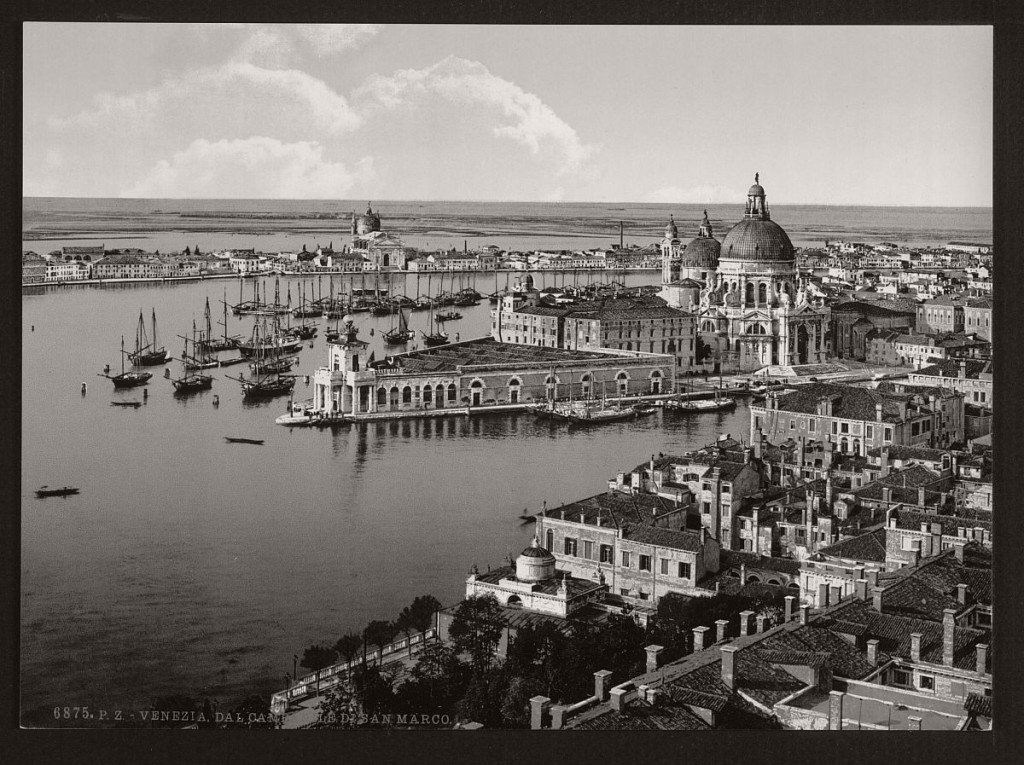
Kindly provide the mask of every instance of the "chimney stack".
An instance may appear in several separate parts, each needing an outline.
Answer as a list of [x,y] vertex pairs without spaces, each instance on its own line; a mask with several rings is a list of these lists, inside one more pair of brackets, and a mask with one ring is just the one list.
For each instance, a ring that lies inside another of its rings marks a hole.
[[594,673],[594,695],[598,700],[599,703],[607,700],[609,695],[608,692],[612,672],[608,670],[601,670]]
[[646,672],[654,672],[660,667],[660,656],[664,649],[663,646],[653,644],[645,647],[646,657]]
[[911,641],[911,648],[910,646],[911,660],[914,662],[920,662],[921,658],[921,651],[922,633],[913,633],[910,635]]
[[968,587],[965,583],[961,583],[957,585],[957,598],[958,602],[962,605],[967,605],[967,597]]
[[830,588],[830,594],[829,601],[830,605],[834,605],[841,602],[842,596],[842,585],[831,585]]
[[873,569],[867,571],[866,574],[869,589],[872,590],[877,587],[877,581],[878,571]]
[[882,613],[883,609],[883,589],[875,586],[872,590],[872,608],[879,613]]
[[818,589],[817,608],[824,608],[829,605],[829,587],[827,583],[819,583]]
[[800,621],[801,625],[807,625],[809,621],[810,606],[804,605],[800,607]]
[[784,597],[784,616],[785,622],[791,621],[793,617],[794,605],[796,599],[795,596],[788,595]]
[[550,706],[550,698],[538,695],[530,699],[531,719],[531,729],[535,730],[539,730],[543,728],[544,714]]
[[722,643],[726,638],[727,627],[729,623],[728,620],[716,620],[716,643]]
[[976,644],[976,672],[979,674],[987,674],[987,658],[988,644],[982,643]]
[[829,692],[829,711],[828,716],[829,726],[829,730],[843,730],[843,723],[842,725],[844,692],[834,690]]
[[693,629],[693,637],[694,635],[693,644],[693,651],[698,652],[704,650],[705,646],[705,635],[709,629],[707,626],[700,626]]
[[735,690],[735,655],[738,649],[735,645],[727,645],[720,648],[721,656],[721,678],[723,683],[731,690]]
[[867,660],[871,666],[878,666],[878,649],[879,641],[876,639],[871,639],[867,641]]
[[864,578],[855,581],[855,591],[857,599],[864,601],[867,600],[868,585],[868,581]]
[[765,626],[767,619],[766,615],[760,614],[756,616],[756,630],[758,634],[765,632]]
[[942,661],[945,666],[953,667],[954,655],[954,641],[956,610],[951,608],[943,609],[943,646]]
[[739,633],[741,637],[747,636],[750,634],[751,622],[754,612],[749,610],[746,610],[739,613]]
[[628,692],[627,688],[619,687],[615,687],[610,691],[611,708],[615,711],[621,713],[625,707],[625,696]]
[[566,709],[566,705],[553,705],[550,707],[551,719],[551,730],[559,730],[563,728],[564,720]]
[[965,543],[959,543],[954,546],[955,555],[957,562],[963,563],[964,559],[964,551]]

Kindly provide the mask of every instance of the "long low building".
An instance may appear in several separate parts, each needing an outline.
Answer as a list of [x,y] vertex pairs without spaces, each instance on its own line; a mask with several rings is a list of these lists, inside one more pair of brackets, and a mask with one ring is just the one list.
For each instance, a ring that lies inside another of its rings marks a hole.
[[322,415],[335,416],[438,409],[538,402],[553,398],[560,399],[657,394],[674,389],[674,360],[671,355],[613,350],[573,350],[503,343],[487,337],[390,356],[377,362],[368,358],[367,343],[359,339],[351,321],[337,341],[328,343],[328,365],[317,369],[314,375],[314,410]]

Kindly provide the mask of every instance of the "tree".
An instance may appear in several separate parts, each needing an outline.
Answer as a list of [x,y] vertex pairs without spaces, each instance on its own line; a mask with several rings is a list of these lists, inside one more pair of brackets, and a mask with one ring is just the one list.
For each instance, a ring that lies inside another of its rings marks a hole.
[[363,644],[362,638],[357,634],[352,631],[341,636],[335,644],[334,649],[342,659],[347,662],[351,662],[359,652]]
[[318,728],[341,729],[355,728],[359,710],[359,705],[351,681],[347,679],[327,690],[318,707],[318,719],[311,727]]
[[501,704],[501,713],[506,725],[512,727],[525,728],[530,726],[530,715],[529,700],[535,696],[544,694],[544,687],[541,681],[516,675],[511,677],[507,690]]
[[399,689],[400,694],[411,711],[420,710],[442,713],[450,712],[454,703],[463,693],[468,676],[466,669],[453,648],[438,641],[426,645],[418,657],[416,664],[410,669],[409,678]]
[[312,645],[304,650],[300,666],[315,672],[330,666],[334,663],[337,657],[337,652],[332,648],[319,645]]
[[467,653],[476,674],[489,667],[497,650],[504,627],[501,607],[492,595],[470,597],[461,602],[454,613],[452,622],[449,628],[449,636],[457,653]]
[[231,727],[238,726],[255,729],[275,729],[281,727],[281,721],[272,716],[268,698],[263,695],[250,695],[239,704],[230,710]]
[[509,677],[499,668],[491,667],[474,672],[468,683],[464,694],[456,705],[456,713],[461,720],[478,722],[489,728],[503,727],[504,719],[502,712],[503,699],[507,696]]
[[412,656],[412,647],[411,636],[415,628],[412,622],[407,609],[403,609],[399,616],[394,623],[395,628],[406,636],[408,655]]
[[[389,642],[395,634],[395,626],[390,622],[382,620],[373,620],[364,629],[363,633],[364,643],[367,645],[373,645],[381,648]],[[364,663],[366,655],[365,646],[364,646]]]
[[436,612],[442,609],[441,603],[432,595],[423,595],[415,598],[411,604],[404,608],[401,615],[407,618],[414,629],[422,633],[429,629],[433,626]]

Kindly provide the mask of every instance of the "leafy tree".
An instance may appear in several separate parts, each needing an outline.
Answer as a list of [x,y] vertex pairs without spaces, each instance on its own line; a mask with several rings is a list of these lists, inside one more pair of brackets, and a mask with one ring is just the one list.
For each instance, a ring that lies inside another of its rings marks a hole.
[[435,613],[443,608],[441,604],[433,595],[423,595],[415,598],[411,604],[403,609],[400,618],[405,617],[416,631],[424,632],[434,625]]
[[254,729],[275,729],[281,727],[281,722],[272,716],[268,698],[262,695],[250,695],[239,704],[232,708],[229,713],[232,721],[231,727],[242,727]]
[[341,636],[335,644],[334,649],[342,659],[350,663],[358,654],[363,644],[362,638],[356,633],[350,632]]
[[530,715],[529,700],[535,696],[543,694],[544,690],[542,682],[538,680],[515,675],[511,677],[507,691],[501,703],[500,710],[506,727],[526,728],[530,726]]
[[[376,646],[380,648],[389,643],[396,633],[394,624],[388,621],[380,620],[373,620],[364,628],[363,635],[366,644]],[[365,645],[364,647],[364,660],[365,658]]]
[[449,635],[456,652],[468,654],[475,673],[478,674],[489,667],[497,650],[504,627],[501,607],[492,595],[470,597],[461,602],[455,612],[449,630]]
[[443,713],[451,711],[455,701],[463,694],[468,676],[467,668],[462,663],[453,648],[437,641],[427,645],[419,655],[416,664],[410,669],[409,678],[400,687],[398,692],[404,699],[409,709]]
[[360,710],[359,703],[351,682],[346,679],[327,690],[318,707],[318,719],[311,727],[318,728],[341,729],[347,729],[356,727],[356,719]]
[[300,666],[315,672],[330,666],[336,661],[337,653],[334,649],[326,646],[316,645],[312,645],[304,650]]
[[362,666],[354,669],[351,678],[353,689],[361,711],[368,716],[389,714],[395,711],[394,675],[378,666],[370,667]]
[[478,722],[489,728],[498,728],[503,726],[502,703],[507,694],[509,678],[500,668],[490,667],[474,672],[469,681],[463,696],[456,705],[456,713],[461,720]]

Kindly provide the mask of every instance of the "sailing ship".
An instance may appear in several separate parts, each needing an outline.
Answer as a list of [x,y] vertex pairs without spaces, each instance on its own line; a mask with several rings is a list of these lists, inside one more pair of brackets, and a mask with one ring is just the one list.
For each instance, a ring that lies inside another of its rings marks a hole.
[[265,319],[262,325],[258,323],[253,327],[253,335],[249,345],[254,351],[256,362],[259,367],[252,378],[229,377],[241,383],[244,399],[273,397],[291,392],[295,384],[294,377],[284,375],[279,371],[263,371],[271,361],[279,361],[283,350],[282,345],[276,342],[277,332],[273,333],[271,343],[264,342],[261,336],[261,330],[264,337],[268,334]]
[[462,318],[461,314],[455,311],[450,311],[437,314],[436,319],[437,322],[441,322],[452,321],[457,320]]
[[135,387],[146,384],[153,375],[148,372],[133,370],[125,371],[124,362],[125,355],[128,355],[124,349],[124,338],[122,335],[121,342],[121,372],[119,375],[111,376],[105,374],[100,376],[107,376],[113,383],[115,388],[126,388]]
[[731,410],[736,407],[736,400],[732,398],[722,395],[721,384],[721,371],[719,377],[719,385],[713,399],[687,400],[680,399],[665,401],[664,408],[674,411],[689,413],[700,413]]
[[142,311],[140,311],[139,322],[136,333],[136,347],[134,352],[128,355],[134,365],[143,366],[152,366],[164,364],[168,361],[167,352],[163,347],[158,347],[156,319],[154,308],[152,316],[152,324],[153,340],[151,344],[146,333]]
[[[425,347],[436,347],[449,343],[448,335],[436,326],[434,314],[434,305],[432,300],[429,312],[429,333],[422,333]],[[429,278],[428,276],[428,293],[429,291]]]
[[394,327],[383,335],[385,344],[390,345],[402,345],[407,343],[415,337],[415,332],[409,329],[407,316],[404,310],[399,309],[398,314],[398,326]]
[[202,335],[197,339],[197,329],[193,321],[193,336],[192,340],[193,352],[190,356],[188,352],[188,338],[181,336],[185,341],[185,347],[182,358],[183,365],[186,372],[216,367],[220,364],[217,359],[207,350],[207,346]]
[[[189,393],[212,388],[213,376],[194,373],[190,370],[197,368],[204,368],[194,366],[195,364],[210,363],[196,360],[194,356],[190,356],[188,352],[189,341],[187,337],[183,337],[185,345],[182,358],[183,372],[181,377],[171,381],[176,393]],[[195,351],[195,328],[193,324],[193,350]],[[216,359],[212,362],[216,366]]]
[[212,335],[212,326],[209,300],[207,296],[204,312],[205,332],[196,345],[197,350],[210,353],[237,348],[239,337],[227,337],[227,314],[226,291],[225,291],[223,327],[224,325],[224,334],[222,338],[214,339]]

